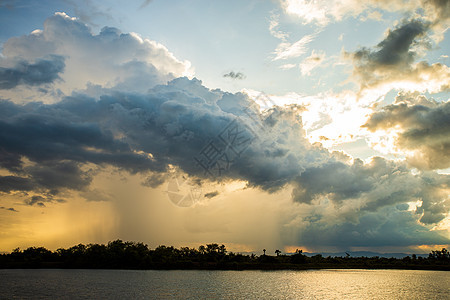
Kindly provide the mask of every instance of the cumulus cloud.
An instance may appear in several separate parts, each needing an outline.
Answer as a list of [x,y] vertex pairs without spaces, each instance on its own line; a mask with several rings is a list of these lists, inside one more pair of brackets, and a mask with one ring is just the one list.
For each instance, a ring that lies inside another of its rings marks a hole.
[[60,78],[59,75],[64,69],[64,57],[54,55],[47,59],[39,59],[34,63],[23,61],[18,62],[13,68],[8,68],[0,67],[0,89],[10,89],[22,84],[34,86],[51,83]]
[[[90,27],[78,20],[63,13],[57,13],[45,21],[43,29],[34,30],[31,34],[18,37],[11,38],[4,43],[0,66],[8,69],[10,65],[18,61],[24,61],[36,70],[33,78],[25,78],[21,74],[22,82],[28,82],[38,77],[47,82],[56,79],[54,75],[58,75],[62,80],[54,84],[54,91],[59,90],[68,95],[75,89],[85,89],[88,85],[109,88],[117,86],[121,89],[142,92],[158,84],[162,84],[177,77],[192,74],[189,61],[180,61],[164,46],[154,41],[143,38],[134,33],[123,33],[116,28],[105,27],[97,34],[93,33]],[[19,90],[15,90],[13,94],[4,94],[12,100],[23,101],[24,96]],[[45,76],[37,76],[40,69],[44,71],[45,66],[50,73],[45,72]],[[27,76],[33,76],[34,73],[27,72]],[[54,55],[52,59],[45,58],[50,55]],[[64,72],[60,73],[65,64]],[[40,95],[34,92],[33,96]],[[43,101],[41,98],[34,101]],[[1,69],[3,74],[6,69]],[[54,69],[48,69],[51,65]]]
[[430,24],[418,19],[406,21],[393,30],[389,30],[385,39],[377,45],[375,50],[363,48],[353,53],[346,53],[346,55],[352,59],[354,64],[354,75],[358,80],[361,90],[366,89],[373,89],[388,86],[388,88],[402,88],[408,90],[419,90],[435,92],[443,91],[449,88],[450,73],[450,69],[445,65],[438,63],[430,65],[424,61],[415,63],[419,50],[430,47],[426,39],[426,35],[429,29]]
[[238,72],[230,71],[230,72],[223,75],[223,77],[228,78],[240,80],[245,79],[246,77],[242,72]]
[[368,120],[364,127],[373,132],[389,132],[394,135],[395,147],[410,154],[408,156],[408,161],[415,167],[429,169],[444,169],[450,167],[450,138],[448,134],[450,131],[450,102],[437,102],[417,93],[409,94],[403,93],[397,96],[394,104],[385,106],[379,111],[373,113]]

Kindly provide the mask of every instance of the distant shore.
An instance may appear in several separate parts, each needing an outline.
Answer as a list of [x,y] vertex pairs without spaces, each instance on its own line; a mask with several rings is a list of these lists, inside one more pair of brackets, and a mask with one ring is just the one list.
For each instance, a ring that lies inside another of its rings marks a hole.
[[155,249],[151,249],[142,243],[126,242],[116,240],[105,245],[101,244],[77,245],[70,248],[51,251],[42,247],[30,247],[24,250],[16,249],[10,253],[0,255],[0,269],[52,268],[73,269],[120,269],[165,270],[298,270],[321,269],[398,269],[450,271],[450,259],[449,252],[445,249],[433,251],[426,257],[413,255],[402,258],[368,257],[334,256],[325,257],[319,254],[311,257],[307,256],[300,250],[293,254],[282,254],[280,250],[275,251],[277,255],[244,255],[227,251],[225,245],[212,244],[202,245],[198,249],[185,247],[178,249],[171,246],[160,246]]

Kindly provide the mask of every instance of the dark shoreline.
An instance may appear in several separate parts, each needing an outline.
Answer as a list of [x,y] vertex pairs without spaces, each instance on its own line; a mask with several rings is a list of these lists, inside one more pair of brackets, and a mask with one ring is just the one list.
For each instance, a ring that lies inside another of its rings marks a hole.
[[432,251],[428,257],[424,257],[413,255],[402,258],[368,257],[352,257],[348,255],[344,257],[332,256],[324,257],[319,254],[311,257],[307,256],[300,250],[293,254],[283,254],[277,249],[277,256],[265,255],[245,255],[227,251],[224,245],[213,244],[203,245],[197,249],[185,247],[179,249],[172,247],[162,246],[152,249],[142,243],[128,242],[117,240],[105,245],[101,244],[77,245],[67,249],[59,249],[53,252],[42,247],[30,247],[24,250],[16,249],[12,253],[0,255],[0,269],[103,269],[158,270],[294,270],[331,269],[389,269],[412,270],[429,270],[450,271],[450,255],[446,249]]

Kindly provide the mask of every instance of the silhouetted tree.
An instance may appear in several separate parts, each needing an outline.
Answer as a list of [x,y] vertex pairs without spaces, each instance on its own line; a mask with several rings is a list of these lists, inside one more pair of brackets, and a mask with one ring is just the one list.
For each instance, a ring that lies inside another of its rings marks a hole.
[[301,253],[304,251],[297,249],[295,254],[291,255],[290,260],[291,262],[296,264],[305,263],[306,261],[306,256]]
[[427,257],[413,255],[399,259],[395,258],[371,257],[324,257],[320,254],[310,257],[305,256],[302,250],[296,250],[295,254],[289,255],[282,255],[280,250],[275,250],[276,256],[266,255],[266,249],[263,249],[264,254],[258,257],[253,254],[251,256],[227,252],[225,245],[219,245],[215,243],[200,246],[198,249],[183,247],[179,249],[162,245],[151,251],[144,243],[126,242],[120,240],[110,241],[107,245],[101,244],[77,245],[67,249],[59,249],[53,252],[43,247],[30,247],[24,250],[16,248],[9,254],[0,254],[0,268],[114,268],[137,269],[184,268],[251,269],[276,269],[291,268],[296,265],[300,268],[410,268],[445,270],[450,270],[450,255],[446,249],[432,251]]
[[440,261],[445,261],[450,260],[450,254],[445,247],[441,251],[437,250],[436,251],[432,251],[429,255],[429,258],[432,259]]
[[219,245],[217,243],[213,243],[211,244],[207,244],[206,247],[206,252],[209,254],[217,252],[219,249]]

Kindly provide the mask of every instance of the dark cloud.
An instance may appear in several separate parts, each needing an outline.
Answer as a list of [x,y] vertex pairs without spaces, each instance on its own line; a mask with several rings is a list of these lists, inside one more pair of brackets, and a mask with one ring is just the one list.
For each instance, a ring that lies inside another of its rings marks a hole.
[[205,194],[204,197],[209,198],[213,198],[217,196],[218,194],[219,196],[219,192],[217,191],[213,191],[215,192],[210,192]]
[[413,175],[405,163],[398,163],[386,160],[380,157],[374,157],[371,162],[365,164],[359,160],[355,160],[351,165],[340,162],[325,163],[319,167],[306,169],[294,182],[293,199],[298,202],[312,204],[314,200],[319,201],[325,199],[329,200],[338,205],[343,205],[347,201],[357,200],[359,213],[352,213],[351,217],[356,217],[361,213],[374,212],[384,207],[395,207],[399,204],[409,202],[415,199],[423,202],[417,213],[428,212],[419,218],[422,223],[435,223],[444,219],[449,208],[450,202],[446,200],[444,195],[450,184],[448,176],[424,174],[420,175]]
[[423,1],[424,6],[431,10],[434,15],[435,22],[442,22],[442,21],[450,18],[450,1],[446,0],[423,0],[422,3]]
[[12,191],[30,191],[34,189],[36,186],[32,179],[16,176],[0,176],[0,191],[3,192],[8,193]]
[[0,67],[0,89],[12,89],[19,85],[27,85],[34,86],[51,83],[58,79],[60,79],[59,74],[63,72],[65,65],[63,56],[52,55],[47,59],[39,59],[34,63],[30,63],[25,61],[21,61],[13,68],[6,68]]
[[29,205],[35,205],[43,207],[45,207],[44,201],[45,202],[47,202],[47,199],[41,196],[33,196],[29,199],[28,199],[26,203]]
[[389,32],[385,39],[377,45],[378,51],[370,53],[364,53],[362,50],[355,53],[356,57],[367,55],[368,61],[376,65],[388,66],[399,65],[409,65],[414,59],[415,53],[410,49],[416,39],[424,35],[428,29],[428,25],[419,20],[413,20]]
[[38,185],[48,190],[53,191],[57,190],[62,187],[63,187],[75,190],[81,190],[89,185],[92,179],[89,172],[84,172],[80,169],[79,164],[73,161],[49,161],[30,167],[26,167],[25,170],[35,180]]
[[239,72],[230,71],[230,72],[223,75],[223,77],[228,78],[241,80],[246,78],[246,77],[243,73]]
[[312,246],[333,246],[347,251],[350,244],[353,247],[374,247],[393,246],[404,247],[425,244],[446,244],[450,241],[437,231],[430,231],[416,222],[412,212],[399,210],[394,208],[384,208],[378,213],[369,213],[364,215],[355,222],[341,222],[331,223],[326,219],[319,216],[315,216],[316,222],[309,222],[307,226],[301,232],[299,238],[299,243],[303,243]]
[[[0,101],[0,148],[2,167],[17,175],[13,176],[4,176],[1,181],[2,191],[24,190],[57,191],[64,189],[84,190],[92,180],[92,171],[81,170],[85,165],[91,163],[97,166],[112,166],[131,173],[164,172],[169,163],[180,166],[191,173],[202,175],[202,169],[197,166],[193,157],[198,154],[207,141],[214,138],[234,117],[220,110],[215,101],[227,95],[221,92],[212,92],[203,87],[200,82],[195,80],[179,79],[166,86],[160,86],[147,95],[123,94],[106,95],[97,100],[81,95],[72,96],[57,104],[47,105],[40,103],[30,103],[26,105],[17,105],[7,101]],[[152,186],[162,183],[159,176],[149,176],[146,184]],[[23,165],[23,158],[29,160],[31,164]]]
[[43,196],[41,195],[35,195],[25,201],[26,204],[31,206],[35,205],[37,206],[44,207],[46,206],[45,203],[57,202],[62,203],[66,202],[65,200],[61,199],[55,199],[52,195],[48,195],[48,194]]
[[5,149],[0,148],[0,167],[5,169],[12,170],[15,172],[19,172],[22,164],[20,155],[16,153],[6,152]]
[[316,167],[305,170],[296,180],[298,184],[296,189],[294,189],[293,194],[294,199],[300,202],[312,203],[310,202],[318,196],[328,195],[333,200],[339,201],[345,199],[358,197],[363,193],[371,190],[374,184],[367,175],[371,174],[370,170],[365,170],[366,166],[363,165],[361,161],[356,161],[356,163],[349,167],[348,165],[341,162],[332,162]]
[[[212,140],[218,147],[237,128],[255,141],[240,149],[229,150],[227,163],[236,165],[222,177],[250,179],[251,184],[266,189],[278,189],[290,181],[302,169],[302,165],[313,163],[316,158],[326,157],[326,151],[313,149],[306,139],[297,139],[297,144],[305,152],[289,154],[291,136],[302,133],[301,122],[293,109],[273,109],[265,120],[265,125],[275,133],[267,139],[256,141],[257,134],[245,120],[254,122],[244,112],[244,108],[252,103],[247,97],[239,93],[234,95],[215,90],[211,91],[202,86],[200,81],[180,78],[164,86],[159,86],[145,95],[137,94],[122,94],[106,95],[97,100],[81,95],[69,97],[57,104],[47,105],[36,103],[20,106],[7,101],[0,102],[0,106],[5,108],[0,115],[0,147],[6,163],[2,165],[11,172],[25,173],[39,186],[50,190],[63,188],[82,189],[90,183],[91,175],[79,169],[85,164],[110,165],[132,173],[164,172],[169,164],[178,166],[188,173],[201,177],[209,176],[194,158],[202,155],[202,150]],[[25,157],[36,165],[23,167],[21,157]],[[235,152],[245,150],[245,155]],[[280,172],[268,172],[277,168]],[[145,183],[151,186],[154,181]]]
[[387,37],[376,46],[377,51],[366,48],[361,49],[352,54],[355,64],[355,71],[357,75],[361,77],[363,84],[370,84],[377,79],[375,73],[386,73],[393,70],[397,71],[402,71],[409,70],[411,64],[414,60],[416,56],[415,52],[410,49],[412,45],[417,42],[417,38],[421,37],[428,31],[428,25],[419,20],[412,20],[391,31],[389,31]]
[[13,208],[9,208],[5,207],[1,206],[3,207],[0,207],[0,209],[2,209],[14,212],[20,212],[18,211],[17,210]]
[[364,127],[373,132],[392,129],[399,127],[399,133],[396,139],[396,146],[400,149],[405,150],[414,151],[414,155],[409,157],[409,162],[416,167],[430,169],[444,169],[450,167],[450,102],[439,103],[417,94],[412,94],[406,95],[402,94],[396,98],[396,103],[386,106],[371,115]]
[[[426,62],[420,62],[415,65],[415,60],[418,58],[417,49],[423,48],[428,49],[431,47],[428,41],[427,33],[430,29],[430,24],[419,19],[412,19],[414,20],[405,21],[398,27],[389,31],[385,39],[378,44],[375,49],[363,48],[353,53],[346,53],[354,62],[354,76],[358,79],[361,89],[370,88],[374,88],[380,85],[387,84],[398,81],[406,81],[423,84],[425,80],[430,81],[430,85],[430,89],[444,90],[448,88],[448,80],[449,72],[446,66],[438,63],[430,65]],[[432,85],[439,85],[438,88],[431,86]]]
[[[271,192],[275,192],[287,186],[293,186],[293,200],[311,205],[326,200],[342,207],[356,200],[358,209],[347,217],[353,220],[386,207],[393,207],[416,199],[422,201],[420,212],[423,223],[435,223],[443,219],[448,208],[442,189],[448,185],[449,178],[442,174],[432,178],[412,174],[405,164],[375,157],[369,164],[356,159],[352,164],[337,153],[330,153],[318,144],[312,145],[306,138],[301,119],[302,108],[297,106],[275,107],[261,114],[257,108],[250,113],[248,109],[256,104],[243,94],[232,94],[205,88],[198,79],[177,78],[166,85],[157,86],[144,94],[111,92],[95,99],[82,94],[74,94],[55,104],[29,103],[21,106],[7,101],[0,101],[0,150],[5,162],[2,166],[14,175],[0,178],[1,191],[6,193],[17,191],[34,192],[27,205],[44,205],[68,190],[80,191],[81,195],[91,195],[90,186],[96,171],[104,167],[141,175],[145,186],[155,187],[167,180],[169,166],[176,166],[197,180],[219,181],[246,180],[249,186]],[[214,164],[205,169],[206,159],[221,154]]]
[[146,7],[152,2],[154,1],[152,0],[147,0],[143,1],[143,2],[139,8],[142,9]]
[[[67,167],[69,163],[64,163],[64,159],[82,163],[91,162],[98,164],[109,163],[131,170],[145,170],[150,162],[144,159],[142,155],[134,154],[129,145],[119,139],[115,139],[110,131],[106,128],[102,128],[102,124],[90,122],[89,118],[101,104],[80,99],[68,99],[67,101],[54,105],[35,104],[28,106],[16,106],[16,112],[8,117],[4,116],[0,122],[0,133],[2,140],[1,145],[4,154],[7,158],[13,156],[8,160],[16,162],[12,165],[17,168],[17,161],[13,159],[18,155],[25,156],[33,161],[43,164],[52,169],[59,167],[52,162],[62,162]],[[11,103],[1,101],[0,106],[9,106]],[[83,116],[76,113],[86,113],[87,120],[83,120]],[[31,166],[29,172],[40,172]],[[76,166],[70,165],[72,171],[76,171]],[[71,108],[80,110],[71,112]],[[107,103],[105,109],[109,109]],[[87,111],[92,108],[88,114]]]

